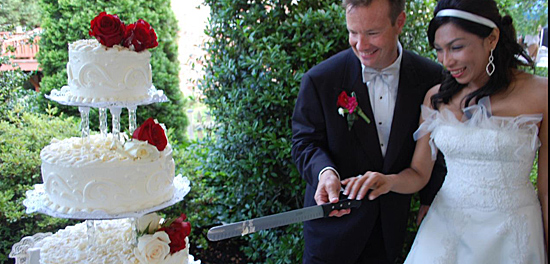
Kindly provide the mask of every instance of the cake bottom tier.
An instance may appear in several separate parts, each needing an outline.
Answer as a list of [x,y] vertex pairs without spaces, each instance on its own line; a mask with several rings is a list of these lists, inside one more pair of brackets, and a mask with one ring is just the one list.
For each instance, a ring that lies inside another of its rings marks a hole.
[[201,260],[194,260],[193,256],[189,254],[189,244],[188,237],[186,248],[172,254],[164,255],[158,250],[156,242],[152,242],[141,248],[136,247],[137,242],[135,232],[132,227],[134,223],[129,219],[119,219],[113,220],[95,221],[93,230],[94,234],[90,234],[88,221],[62,229],[52,235],[46,234],[38,234],[32,237],[27,237],[13,247],[9,257],[16,258],[16,263],[45,264],[55,264],[64,263],[85,264],[92,263],[96,264],[107,263],[136,264],[154,263],[167,264],[200,264]]

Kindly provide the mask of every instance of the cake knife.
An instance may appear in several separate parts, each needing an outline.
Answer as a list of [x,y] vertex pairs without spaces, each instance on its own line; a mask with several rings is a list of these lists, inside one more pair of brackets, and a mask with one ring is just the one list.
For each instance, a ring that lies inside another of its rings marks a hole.
[[300,222],[329,217],[330,212],[334,210],[338,210],[356,208],[361,205],[361,200],[356,200],[345,199],[335,203],[330,203],[298,209],[286,212],[252,219],[223,225],[214,227],[209,230],[206,237],[211,241],[217,241],[238,236],[242,236],[262,230],[278,227]]

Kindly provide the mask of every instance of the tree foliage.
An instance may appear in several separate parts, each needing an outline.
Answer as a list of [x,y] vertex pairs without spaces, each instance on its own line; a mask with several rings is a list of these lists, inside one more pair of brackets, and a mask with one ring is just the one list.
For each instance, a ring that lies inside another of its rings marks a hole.
[[[203,101],[209,108],[217,125],[209,140],[201,146],[209,149],[202,164],[205,172],[204,185],[209,188],[208,194],[200,197],[201,201],[208,201],[210,220],[218,223],[241,220],[302,207],[304,185],[293,164],[290,153],[291,143],[291,115],[303,73],[316,64],[348,46],[344,15],[338,0],[304,0],[300,1],[282,0],[267,1],[263,0],[206,0],[211,9],[211,18],[207,33],[211,38],[206,47],[208,54],[205,77],[200,87],[205,96]],[[271,263],[295,263],[302,255],[301,225],[294,225],[289,227],[258,233],[245,237],[249,246],[243,249],[252,261]]]
[[31,30],[36,27],[40,26],[41,17],[40,8],[37,1],[31,0],[0,0],[0,31],[14,31],[17,26],[21,26],[25,30]]
[[[39,232],[49,232],[65,226],[69,221],[65,219],[58,219],[38,214],[26,215],[23,201],[27,190],[31,189],[34,184],[41,183],[40,170],[40,151],[54,136],[59,137],[75,136],[78,132],[78,124],[74,118],[56,117],[52,114],[57,110],[49,108],[46,114],[38,113],[38,94],[33,91],[25,90],[23,86],[29,75],[17,69],[13,70],[0,72],[0,239],[0,263],[6,263],[13,244],[17,242],[23,237]],[[1,60],[5,62],[8,58],[2,56]]]
[[400,40],[404,48],[415,52],[422,56],[430,58],[435,60],[435,53],[429,45],[427,38],[427,26],[433,17],[433,11],[437,2],[436,0],[417,0],[415,1],[406,1],[406,5],[405,9],[406,15],[406,22],[401,35]]
[[524,0],[520,1],[516,0],[497,0],[502,14],[509,14],[514,20],[514,25],[518,34],[524,35],[537,35],[539,32],[539,28],[548,25],[548,0]]

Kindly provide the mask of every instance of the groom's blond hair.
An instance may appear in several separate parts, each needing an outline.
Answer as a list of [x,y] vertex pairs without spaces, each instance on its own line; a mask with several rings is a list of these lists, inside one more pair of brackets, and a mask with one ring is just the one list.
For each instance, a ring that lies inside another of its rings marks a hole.
[[[405,0],[381,0],[383,1],[387,1],[390,5],[390,18],[392,25],[395,25],[397,18],[405,9]],[[362,7],[360,6],[366,7],[370,5],[374,0],[343,0],[342,3],[343,7],[347,10],[357,7]]]

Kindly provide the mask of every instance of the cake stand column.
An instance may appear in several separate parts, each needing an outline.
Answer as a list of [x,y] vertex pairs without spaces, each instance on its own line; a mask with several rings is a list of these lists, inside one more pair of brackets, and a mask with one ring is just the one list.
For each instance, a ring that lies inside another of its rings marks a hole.
[[84,138],[88,138],[89,134],[90,134],[89,123],[89,115],[90,107],[80,106],[79,109],[79,111],[81,115],[81,137]]
[[138,221],[139,221],[137,217],[132,217],[131,220],[131,230],[132,228],[131,236],[130,240],[132,245],[135,247],[137,247],[138,243],[138,234],[139,230],[138,225],[139,224]]
[[115,139],[120,140],[120,118],[122,110],[122,108],[120,107],[113,107],[108,109],[110,110],[112,117],[112,132]]
[[88,248],[92,247],[96,242],[96,236],[97,232],[96,227],[96,221],[94,220],[86,220],[86,225],[88,245]]
[[108,118],[107,109],[105,108],[99,108],[99,116],[100,130],[101,134],[103,137],[107,137],[108,129]]
[[137,106],[131,106],[133,107],[128,107],[129,117],[129,137],[132,138],[133,134],[137,127],[137,116],[136,114]]

